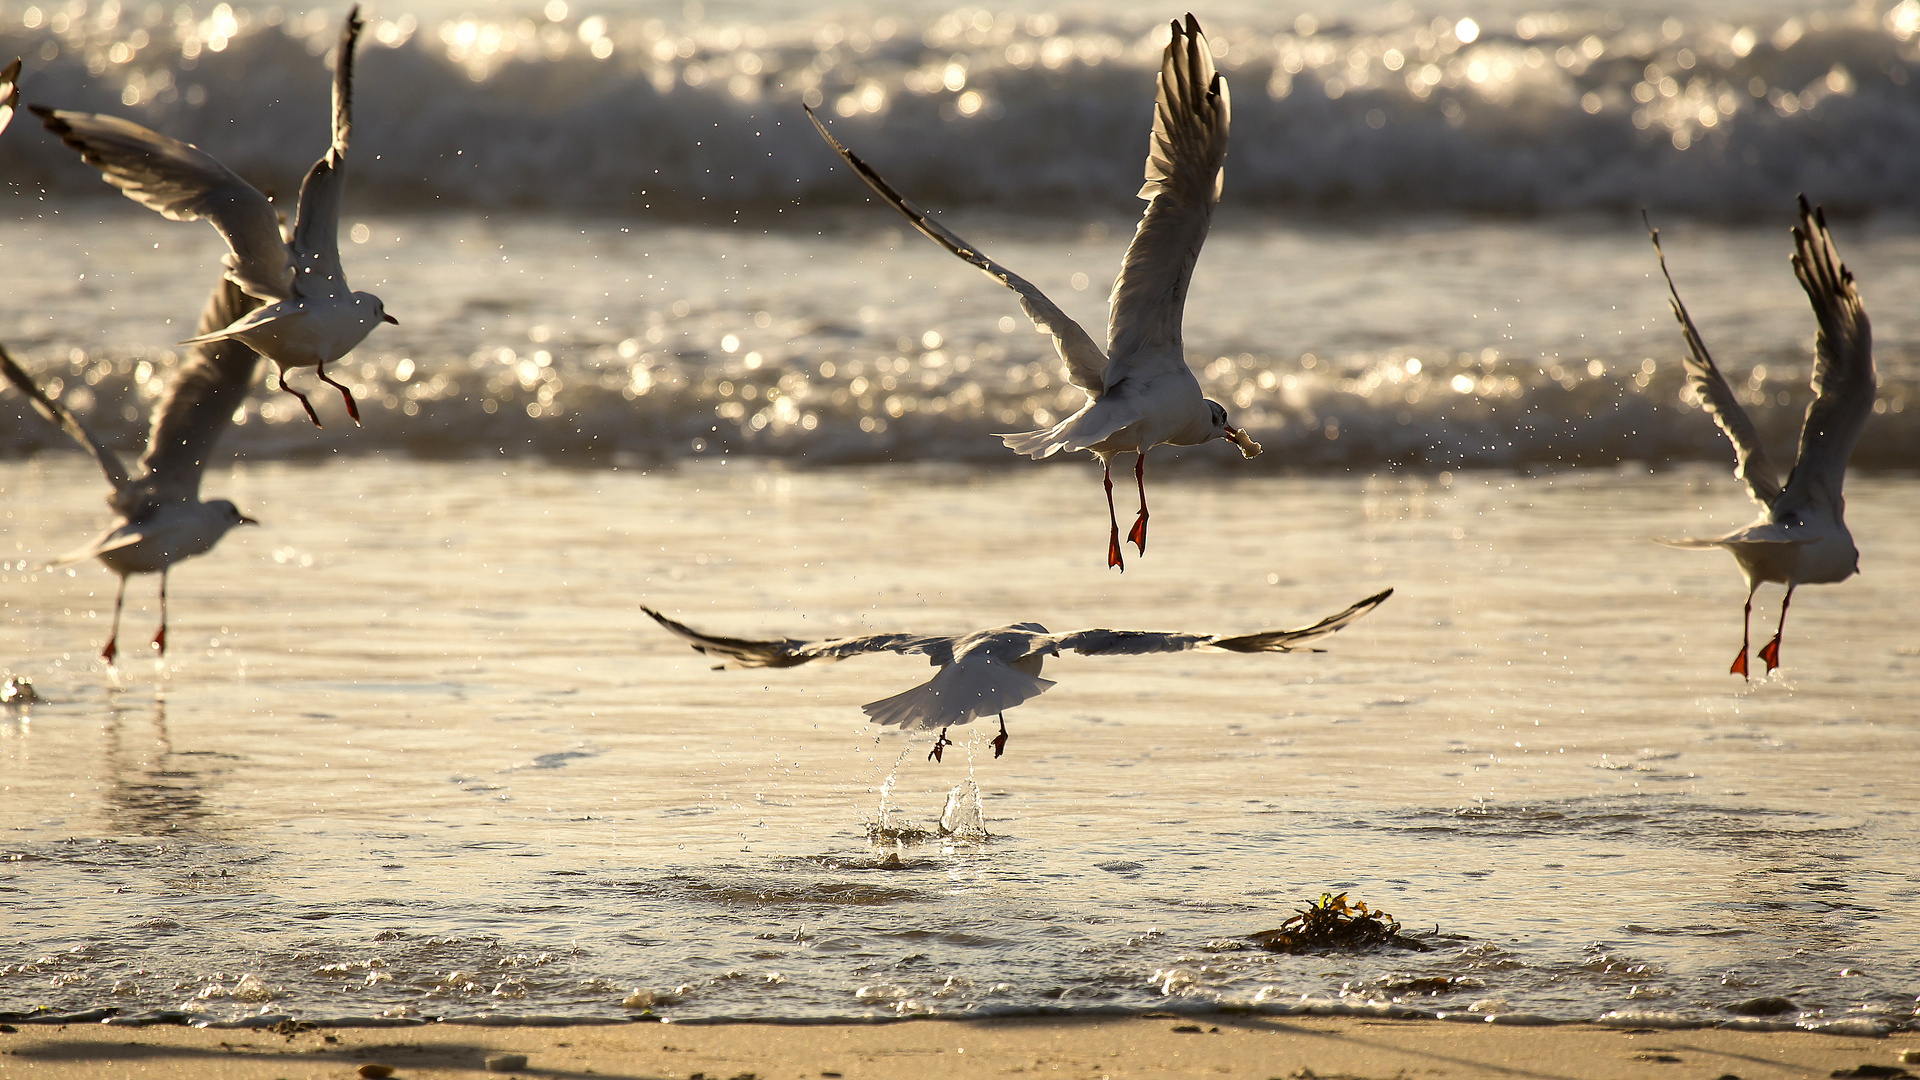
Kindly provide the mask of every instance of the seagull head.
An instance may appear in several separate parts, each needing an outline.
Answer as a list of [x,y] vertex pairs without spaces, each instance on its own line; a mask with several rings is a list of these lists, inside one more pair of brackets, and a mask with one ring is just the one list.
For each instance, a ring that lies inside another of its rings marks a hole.
[[353,295],[356,305],[364,309],[370,309],[377,316],[378,320],[387,323],[397,325],[399,321],[385,311],[383,301],[373,294],[356,291]]
[[260,525],[259,521],[244,514],[230,501],[222,499],[209,501],[207,505],[216,512],[224,530],[241,525]]
[[1210,399],[1205,399],[1204,403],[1209,410],[1212,429],[1209,438],[1225,439],[1236,445],[1242,453],[1244,458],[1251,458],[1261,453],[1262,449],[1244,430],[1236,427],[1229,422],[1225,407]]

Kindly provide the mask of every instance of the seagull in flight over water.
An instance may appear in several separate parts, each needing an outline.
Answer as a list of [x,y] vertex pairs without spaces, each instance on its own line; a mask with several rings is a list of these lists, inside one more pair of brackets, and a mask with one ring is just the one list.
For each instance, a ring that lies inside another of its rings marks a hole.
[[1797,278],[1808,296],[1818,324],[1812,382],[1815,397],[1807,409],[1794,465],[1783,488],[1751,421],[1708,352],[1667,271],[1657,231],[1647,226],[1670,290],[1670,303],[1691,352],[1684,362],[1689,384],[1736,450],[1736,475],[1765,512],[1753,524],[1716,538],[1659,541],[1670,546],[1695,549],[1721,548],[1733,555],[1748,584],[1741,648],[1729,671],[1747,678],[1752,597],[1762,581],[1786,585],[1777,634],[1758,652],[1770,674],[1778,665],[1784,622],[1795,588],[1802,583],[1839,583],[1858,572],[1858,552],[1844,520],[1843,481],[1848,460],[1872,411],[1877,388],[1869,323],[1851,273],[1838,258],[1821,209],[1811,207],[1801,195],[1791,261]]
[[940,670],[932,679],[899,694],[862,706],[873,722],[906,730],[939,731],[929,758],[940,761],[949,729],[985,715],[998,714],[1001,728],[992,743],[996,759],[1003,753],[1008,737],[1003,713],[1056,685],[1040,676],[1044,659],[1066,650],[1088,655],[1132,655],[1196,649],[1247,653],[1295,651],[1309,642],[1333,634],[1373,610],[1393,594],[1390,588],[1306,627],[1233,636],[1097,629],[1051,635],[1042,624],[1030,622],[991,628],[956,637],[889,633],[811,641],[796,639],[755,640],[705,635],[650,608],[641,609],[666,629],[688,641],[696,652],[725,658],[716,668],[791,667],[818,660],[833,661],[874,652],[924,655]]
[[[120,577],[110,635],[100,655],[111,665],[117,656],[117,637],[128,575],[159,572],[161,623],[151,645],[165,656],[167,577],[172,563],[210,550],[233,526],[259,524],[225,499],[201,501],[199,488],[208,453],[230,424],[250,387],[259,356],[239,340],[219,339],[197,344],[175,373],[154,410],[147,449],[140,460],[141,476],[131,477],[119,457],[59,402],[49,397],[0,346],[0,373],[29,399],[35,410],[62,428],[94,456],[114,490],[106,500],[119,519],[94,542],[53,562],[55,567],[95,557]],[[227,325],[259,303],[225,277],[214,290],[197,326],[203,330]]]
[[1124,568],[1109,462],[1116,453],[1133,452],[1141,507],[1127,538],[1144,553],[1148,515],[1144,485],[1144,454],[1155,445],[1197,445],[1216,439],[1229,439],[1250,459],[1262,448],[1231,422],[1223,405],[1205,398],[1184,356],[1180,324],[1190,279],[1220,193],[1229,128],[1230,98],[1195,17],[1189,13],[1183,23],[1174,20],[1161,67],[1143,186],[1138,195],[1149,201],[1112,290],[1106,351],[1039,290],[930,218],[898,193],[869,165],[833,138],[810,108],[806,112],[822,136],[870,187],[928,237],[1019,294],[1023,310],[1040,331],[1051,335],[1072,383],[1088,393],[1082,409],[1049,428],[1000,436],[1009,448],[1038,460],[1062,451],[1088,450],[1100,458],[1110,515],[1108,566]]
[[354,49],[362,25],[357,4],[349,10],[338,46],[332,92],[332,139],[327,151],[311,168],[302,183],[295,226],[290,236],[283,236],[280,220],[268,198],[206,152],[117,117],[28,106],[48,128],[127,196],[175,221],[208,220],[228,244],[227,277],[263,303],[228,325],[211,327],[181,344],[195,345],[236,338],[277,364],[282,387],[298,399],[316,427],[321,423],[307,396],[285,383],[286,368],[313,366],[319,379],[341,391],[350,417],[359,425],[359,409],[348,387],[327,376],[325,367],[354,348],[381,322],[397,323],[376,295],[348,290],[340,260],[337,236],[344,182],[344,164],[351,128],[351,86]]

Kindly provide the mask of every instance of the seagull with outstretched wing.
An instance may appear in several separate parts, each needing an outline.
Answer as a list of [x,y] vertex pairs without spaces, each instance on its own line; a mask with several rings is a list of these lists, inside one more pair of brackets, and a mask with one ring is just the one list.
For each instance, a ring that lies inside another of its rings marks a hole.
[[[94,456],[113,489],[107,500],[119,519],[95,541],[56,560],[54,567],[95,557],[120,577],[110,635],[100,655],[111,665],[115,660],[120,619],[128,575],[159,572],[161,623],[151,645],[163,656],[166,646],[168,573],[174,562],[209,551],[233,526],[258,523],[224,499],[201,501],[199,489],[208,456],[248,394],[259,356],[241,340],[215,339],[196,345],[171,379],[154,410],[147,449],[139,461],[140,475],[132,476],[117,455],[56,399],[50,398],[0,346],[0,372],[45,417],[62,428]],[[230,324],[259,303],[225,277],[214,289],[197,327],[202,331]]]
[[1041,624],[1029,622],[986,629],[961,636],[932,636],[892,633],[820,640],[727,638],[701,633],[650,608],[641,609],[666,629],[688,641],[696,651],[723,659],[718,667],[781,668],[878,652],[925,655],[940,671],[928,681],[896,695],[862,706],[873,722],[906,730],[939,731],[929,758],[938,760],[947,744],[946,730],[985,715],[1000,715],[1000,732],[991,743],[998,758],[1008,739],[1003,712],[1048,690],[1055,682],[1040,677],[1044,658],[1067,650],[1085,655],[1133,655],[1198,649],[1247,653],[1295,651],[1356,621],[1384,602],[1393,592],[1390,588],[1304,628],[1230,635],[1090,629],[1052,635]]
[[1838,583],[1858,572],[1858,551],[1845,522],[1842,489],[1847,462],[1873,409],[1877,389],[1869,322],[1851,273],[1839,259],[1821,210],[1801,196],[1791,264],[1811,303],[1818,326],[1812,384],[1815,396],[1807,410],[1793,467],[1783,487],[1753,424],[1709,354],[1667,271],[1657,231],[1647,225],[1669,288],[1671,306],[1690,350],[1684,362],[1689,384],[1710,416],[1731,441],[1736,453],[1735,474],[1765,511],[1755,523],[1718,537],[1659,541],[1673,547],[1727,550],[1735,559],[1748,585],[1743,622],[1743,644],[1729,671],[1747,678],[1752,600],[1759,583],[1772,582],[1787,586],[1776,634],[1758,653],[1770,674],[1779,664],[1784,621],[1795,589],[1801,584]]
[[338,45],[332,93],[332,135],[328,151],[312,166],[302,183],[295,225],[290,236],[283,236],[279,217],[268,198],[206,152],[118,117],[28,106],[49,129],[130,198],[176,221],[208,220],[228,244],[227,277],[262,303],[229,324],[208,328],[182,345],[237,339],[274,362],[281,372],[281,386],[299,400],[316,427],[321,423],[308,397],[285,383],[286,368],[315,366],[318,379],[340,390],[350,416],[358,425],[360,412],[349,388],[326,375],[326,366],[356,347],[380,322],[397,323],[376,295],[348,290],[341,265],[337,236],[344,181],[344,163],[351,130],[351,84],[355,45],[362,25],[357,5],[350,9]]
[[1105,350],[1036,287],[986,256],[902,197],[868,164],[833,138],[809,108],[807,112],[822,136],[869,186],[924,234],[1018,294],[1023,309],[1039,330],[1051,335],[1071,381],[1089,397],[1080,410],[1049,428],[1001,436],[1007,447],[1038,460],[1062,451],[1087,450],[1100,457],[1110,516],[1108,566],[1124,568],[1109,460],[1117,453],[1133,452],[1141,507],[1127,538],[1144,553],[1148,515],[1144,486],[1144,454],[1155,445],[1197,445],[1216,439],[1230,440],[1249,458],[1261,452],[1258,444],[1229,422],[1225,407],[1205,397],[1184,355],[1180,324],[1191,276],[1221,190],[1230,116],[1229,93],[1195,17],[1171,23],[1171,37],[1163,55],[1141,197],[1149,201],[1111,293],[1108,344]]

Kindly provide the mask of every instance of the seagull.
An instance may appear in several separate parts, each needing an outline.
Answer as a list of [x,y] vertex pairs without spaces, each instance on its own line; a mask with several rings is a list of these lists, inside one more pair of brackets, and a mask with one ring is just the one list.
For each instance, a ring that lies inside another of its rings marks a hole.
[[[250,386],[259,356],[239,340],[221,339],[198,344],[173,376],[154,411],[148,445],[139,463],[142,475],[131,477],[118,456],[60,403],[46,395],[0,346],[0,372],[43,414],[93,454],[114,490],[107,500],[119,519],[94,542],[54,561],[56,567],[95,557],[120,577],[110,635],[100,655],[110,666],[114,661],[127,577],[136,573],[160,573],[161,624],[151,646],[165,656],[167,576],[173,563],[208,551],[234,526],[259,524],[225,499],[202,501],[198,495],[206,457],[227,428]],[[258,302],[224,277],[215,289],[199,321],[199,329],[226,326]]]
[[1234,636],[1098,629],[1052,634],[1040,623],[1028,622],[980,630],[960,637],[888,633],[813,641],[797,639],[754,640],[711,636],[692,629],[650,608],[641,609],[666,629],[688,641],[696,652],[726,658],[715,668],[791,667],[818,660],[836,661],[855,655],[879,652],[925,655],[940,670],[933,678],[902,693],[862,706],[873,722],[915,731],[940,730],[929,758],[940,761],[949,729],[988,714],[998,714],[1001,728],[992,743],[996,759],[1002,755],[1008,738],[1003,712],[1036,696],[1056,684],[1040,677],[1044,658],[1067,650],[1087,655],[1133,655],[1198,649],[1247,653],[1287,652],[1342,629],[1382,604],[1394,591],[1387,589],[1307,627]]
[[1747,583],[1742,648],[1728,671],[1747,679],[1752,599],[1760,583],[1773,582],[1787,586],[1775,636],[1759,653],[1770,674],[1779,664],[1784,621],[1795,589],[1801,584],[1839,583],[1858,572],[1858,552],[1844,520],[1843,480],[1848,460],[1872,411],[1877,387],[1869,323],[1851,273],[1838,258],[1821,209],[1811,207],[1803,194],[1799,199],[1799,224],[1794,230],[1793,268],[1813,307],[1818,326],[1812,384],[1816,396],[1806,411],[1795,463],[1783,488],[1753,425],[1713,360],[1682,302],[1664,261],[1657,230],[1647,226],[1670,290],[1670,303],[1691,352],[1684,362],[1689,384],[1736,451],[1735,474],[1765,511],[1753,524],[1715,538],[1659,541],[1670,546],[1694,549],[1722,548],[1733,555]]
[[18,80],[23,60],[17,58],[0,71],[0,132],[4,132],[12,118],[19,102]]
[[1220,194],[1229,127],[1229,96],[1195,17],[1188,13],[1184,23],[1173,21],[1158,80],[1155,114],[1140,197],[1149,201],[1112,290],[1106,351],[1036,287],[984,255],[898,194],[877,172],[833,137],[810,108],[806,112],[827,143],[882,197],[928,237],[1020,295],[1022,309],[1041,332],[1050,334],[1072,382],[1089,396],[1082,409],[1049,428],[1000,436],[1009,448],[1037,460],[1062,451],[1091,450],[1101,461],[1110,517],[1108,564],[1125,572],[1110,469],[1113,455],[1133,451],[1141,509],[1127,537],[1143,554],[1148,520],[1144,481],[1144,454],[1155,445],[1198,445],[1214,439],[1229,439],[1248,459],[1262,452],[1259,444],[1229,422],[1225,407],[1205,397],[1184,356],[1180,323],[1192,272]]
[[397,323],[376,295],[348,290],[340,261],[337,234],[351,121],[351,84],[354,47],[363,24],[356,5],[349,11],[339,42],[332,93],[332,140],[327,152],[311,167],[302,184],[296,222],[290,237],[283,237],[279,218],[268,198],[206,152],[117,117],[28,106],[48,128],[129,197],[175,221],[208,220],[228,244],[227,277],[263,304],[227,325],[211,327],[180,344],[195,345],[236,338],[275,363],[281,374],[281,386],[299,400],[316,427],[321,423],[308,397],[285,383],[286,368],[313,366],[319,379],[339,390],[356,426],[361,419],[350,389],[326,375],[325,366],[355,348],[380,322]]

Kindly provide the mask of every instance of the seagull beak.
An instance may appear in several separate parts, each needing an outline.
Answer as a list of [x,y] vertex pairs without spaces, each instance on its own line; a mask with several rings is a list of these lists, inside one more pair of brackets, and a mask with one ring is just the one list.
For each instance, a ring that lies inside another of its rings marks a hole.
[[1260,454],[1262,450],[1261,446],[1243,431],[1228,424],[1222,426],[1227,438],[1241,450],[1243,457],[1249,459]]
[[253,525],[257,526],[261,524],[258,520],[242,514],[239,519],[240,524],[247,525]]
[[399,320],[389,314],[382,312],[382,320],[387,323],[397,325],[399,324]]

